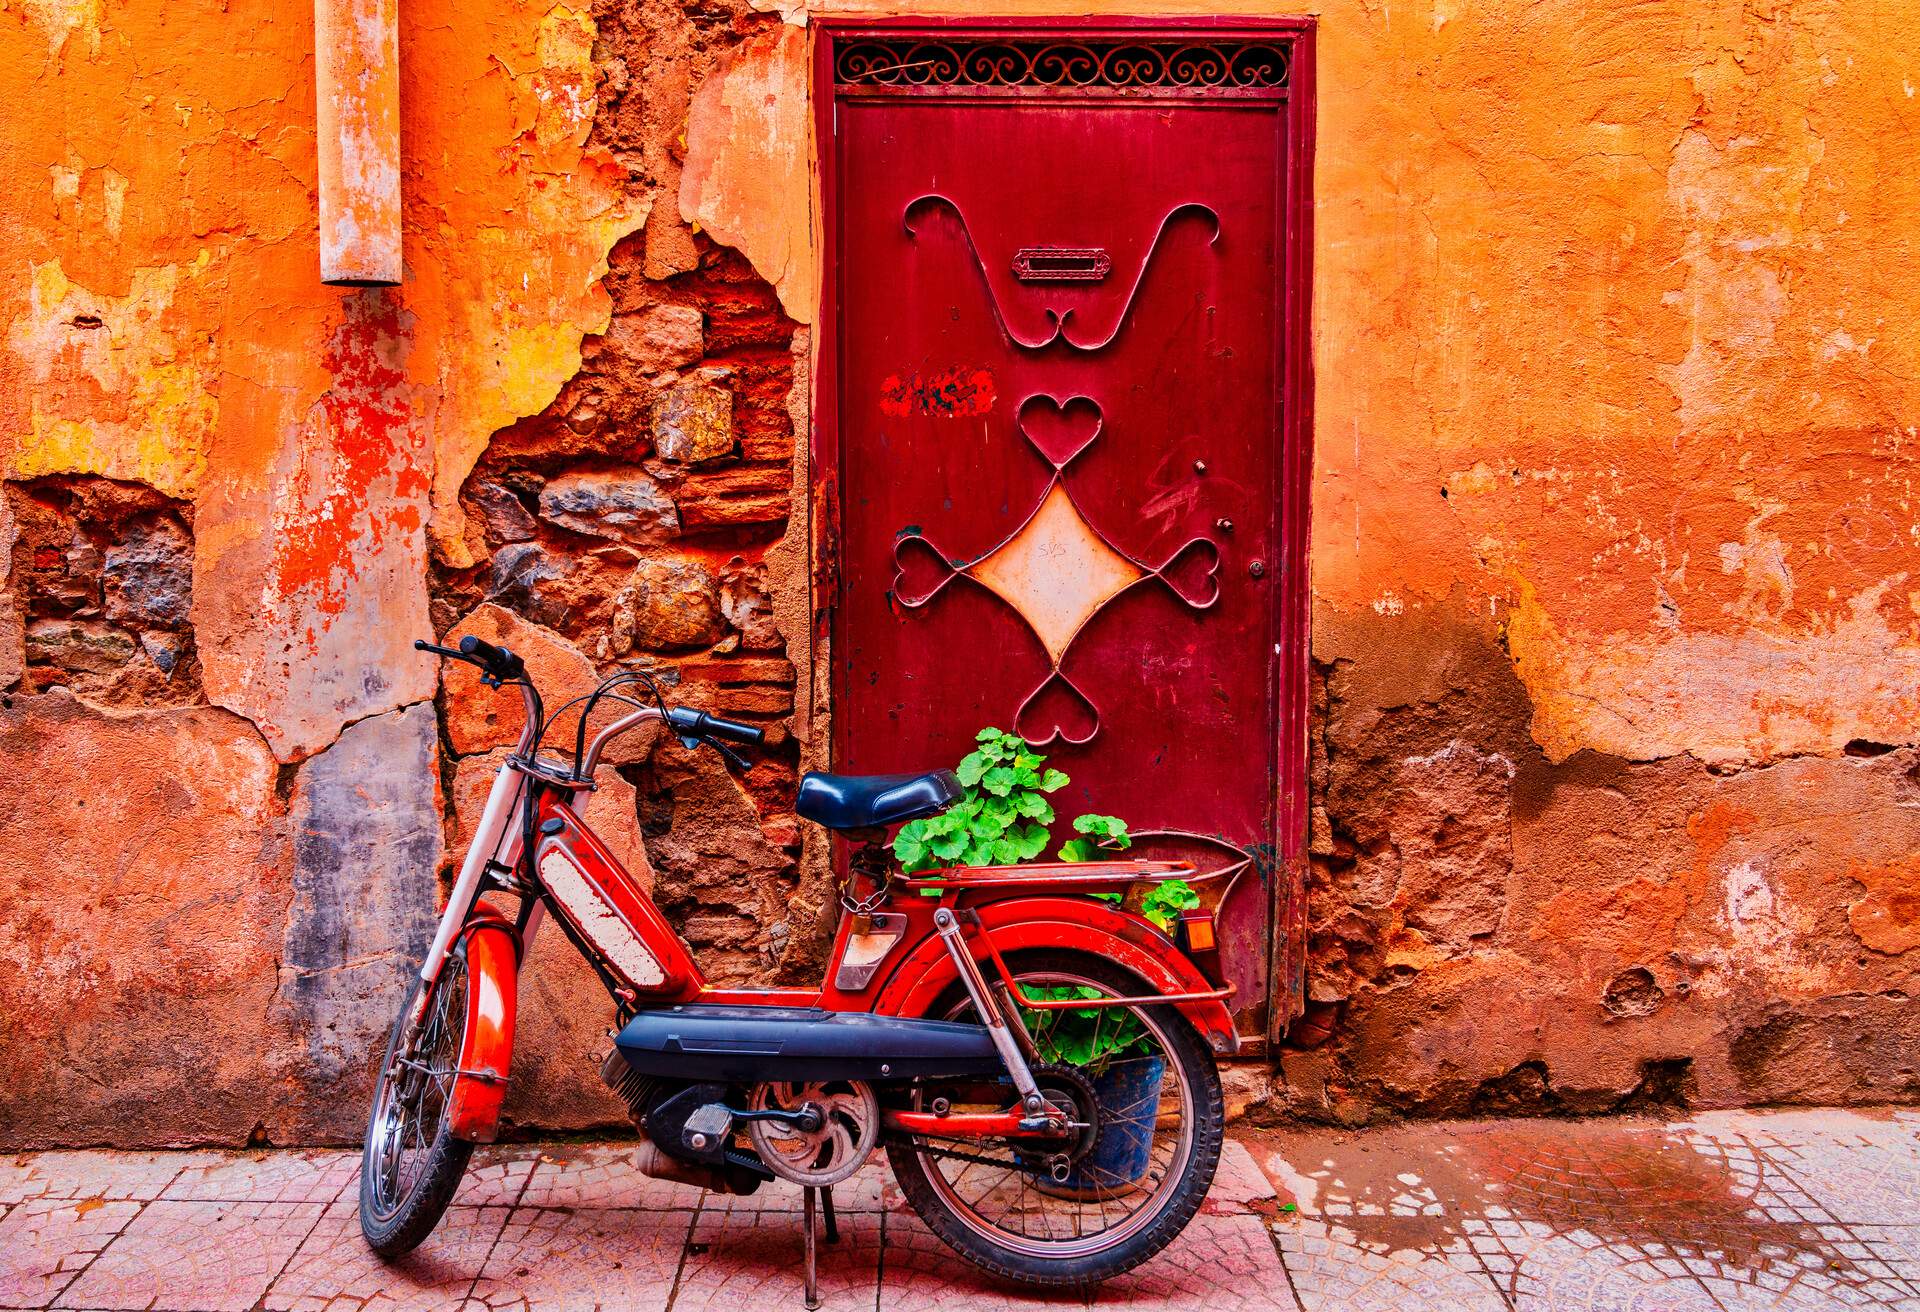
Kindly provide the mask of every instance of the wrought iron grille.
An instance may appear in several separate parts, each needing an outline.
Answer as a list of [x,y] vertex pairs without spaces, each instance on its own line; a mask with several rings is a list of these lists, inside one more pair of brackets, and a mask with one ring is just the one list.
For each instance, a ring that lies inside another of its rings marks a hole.
[[835,82],[841,91],[1046,91],[1160,94],[1231,93],[1272,95],[1285,90],[1290,74],[1290,44],[1284,40],[1177,41],[1117,37],[1068,40],[1011,38],[974,40],[903,36],[850,40],[835,47]]

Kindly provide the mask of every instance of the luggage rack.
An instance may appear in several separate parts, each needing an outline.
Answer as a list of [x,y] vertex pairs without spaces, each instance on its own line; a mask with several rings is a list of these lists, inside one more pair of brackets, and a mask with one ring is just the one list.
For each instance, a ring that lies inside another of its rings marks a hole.
[[[1189,860],[1118,859],[1084,862],[1058,862],[976,867],[951,867],[895,879],[896,887],[908,892],[941,897],[943,904],[959,902],[968,892],[1049,891],[1078,894],[1118,891],[1138,883],[1164,883],[1178,878],[1197,890],[1219,885],[1215,908],[1229,896],[1254,858],[1236,849],[1236,857],[1204,872]],[[1022,1008],[1039,1011],[1228,1000],[1237,990],[1232,984],[1205,991],[1084,999],[1036,999],[1021,988],[989,932],[978,933],[1002,984]],[[1198,837],[1181,831],[1140,831],[1135,839],[1187,839]]]

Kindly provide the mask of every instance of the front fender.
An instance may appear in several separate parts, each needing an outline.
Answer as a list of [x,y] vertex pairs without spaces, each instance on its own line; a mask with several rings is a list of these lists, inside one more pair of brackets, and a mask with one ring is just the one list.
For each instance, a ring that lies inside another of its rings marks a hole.
[[[1140,978],[1150,992],[1173,994],[1209,992],[1215,988],[1169,937],[1144,920],[1092,899],[1036,896],[1002,899],[977,908],[982,925],[1002,954],[1028,949],[1073,950],[1108,959]],[[882,1014],[923,1017],[958,976],[952,959],[938,936],[924,939],[894,970],[875,1002],[874,1010]],[[1230,1012],[1222,999],[1174,1003],[1218,1055],[1233,1055],[1240,1047]],[[997,976],[990,963],[982,963],[990,979]]]
[[459,1139],[482,1143],[494,1141],[507,1088],[516,1021],[519,938],[512,922],[488,903],[479,902],[463,932],[468,978],[467,1012],[458,1073],[453,1084],[448,1111],[450,1134]]

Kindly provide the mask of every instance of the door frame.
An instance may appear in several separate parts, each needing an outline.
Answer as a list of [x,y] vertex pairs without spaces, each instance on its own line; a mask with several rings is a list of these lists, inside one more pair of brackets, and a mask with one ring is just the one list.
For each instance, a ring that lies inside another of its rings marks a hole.
[[[871,32],[890,36],[971,37],[1204,35],[1209,39],[1243,37],[1288,43],[1290,62],[1284,109],[1288,156],[1281,180],[1276,361],[1278,549],[1274,639],[1279,655],[1273,715],[1278,734],[1273,846],[1255,857],[1269,894],[1268,1018],[1264,1040],[1275,1046],[1305,1002],[1310,624],[1310,536],[1313,376],[1310,308],[1315,120],[1315,17],[1143,16],[965,17],[816,18],[812,21],[811,96],[819,269],[808,456],[812,600],[815,650],[826,652],[830,711],[841,681],[834,663],[840,569],[842,444],[839,417],[838,194],[834,62],[836,45]],[[830,715],[834,760],[852,727],[843,714]]]

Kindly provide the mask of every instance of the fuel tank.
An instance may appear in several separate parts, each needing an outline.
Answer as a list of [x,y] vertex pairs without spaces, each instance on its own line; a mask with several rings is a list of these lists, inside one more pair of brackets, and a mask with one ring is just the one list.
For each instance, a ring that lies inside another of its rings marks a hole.
[[744,1082],[988,1077],[1005,1073],[986,1027],[973,1024],[790,1007],[756,1007],[714,1004],[686,1004],[639,1013],[617,1036],[616,1047],[637,1074],[678,1080]]

